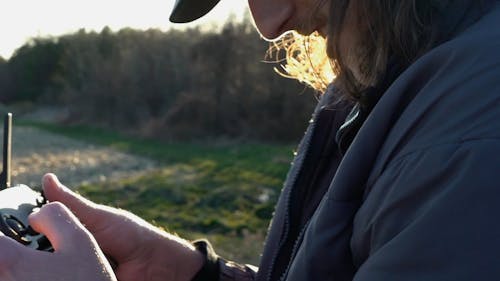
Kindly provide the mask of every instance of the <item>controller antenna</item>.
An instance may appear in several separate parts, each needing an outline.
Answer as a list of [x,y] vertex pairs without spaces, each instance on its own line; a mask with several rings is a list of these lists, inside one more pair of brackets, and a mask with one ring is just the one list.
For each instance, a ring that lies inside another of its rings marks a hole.
[[12,124],[12,113],[6,113],[4,120],[4,132],[3,137],[4,135],[3,144],[3,169],[0,175],[0,190],[10,187],[11,182],[11,146]]

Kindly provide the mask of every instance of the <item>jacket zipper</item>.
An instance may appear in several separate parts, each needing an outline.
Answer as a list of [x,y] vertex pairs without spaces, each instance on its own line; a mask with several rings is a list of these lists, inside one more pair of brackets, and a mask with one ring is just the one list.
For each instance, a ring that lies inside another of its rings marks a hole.
[[[302,243],[303,238],[310,222],[310,217],[301,229],[295,240],[290,257],[290,259],[285,270],[282,274],[279,280],[281,281],[285,280],[286,277],[295,257],[299,247]],[[314,187],[318,178],[317,171],[324,165],[328,158],[321,157],[320,161],[315,169],[312,174],[314,175],[311,182],[307,187],[307,191],[311,191]],[[328,143],[331,138],[330,135],[327,139],[327,143],[323,143],[321,150],[323,154],[326,150],[326,147],[331,144]],[[288,206],[290,206],[290,200]]]
[[279,280],[282,281],[284,281],[288,274],[288,272],[292,264],[293,258],[298,250],[299,245],[303,239],[303,237],[305,234],[305,232],[309,224],[309,222],[307,222],[301,230],[295,241],[291,255],[290,261],[289,262],[285,270],[282,274]]
[[[303,168],[302,166],[304,161],[310,153],[310,147],[314,130],[315,130],[320,111],[319,111],[314,117],[307,133],[307,138],[303,141],[305,141],[301,147],[301,150],[304,151],[303,157],[297,157],[301,154],[297,154],[296,161],[293,165],[298,165],[299,169],[294,175],[290,181],[290,190],[287,196],[286,201],[286,205],[284,221],[284,231],[280,243],[277,248],[273,254],[272,260],[268,269],[266,280],[270,281],[276,261],[278,253],[281,252],[282,249],[287,240],[288,235],[290,226],[289,219],[289,213],[291,202],[290,198],[294,190],[292,190],[296,183],[299,175]],[[304,227],[301,232],[304,232]]]

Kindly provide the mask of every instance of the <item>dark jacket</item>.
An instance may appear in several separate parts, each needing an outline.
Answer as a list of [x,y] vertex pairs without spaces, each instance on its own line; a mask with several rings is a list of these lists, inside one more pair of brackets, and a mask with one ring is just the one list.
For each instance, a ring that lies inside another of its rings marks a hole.
[[[495,220],[500,212],[500,6],[496,0],[489,12],[452,38],[422,56],[391,83],[361,126],[344,155],[338,147],[338,131],[349,110],[344,104],[332,104],[334,89],[325,94],[314,114],[313,120],[303,140],[288,176],[271,225],[258,273],[254,275],[249,268],[229,265],[221,261],[221,280],[310,280],[381,280],[438,280],[442,281],[475,280],[500,280],[500,224]],[[357,117],[353,114],[347,118],[346,126]],[[330,176],[331,180],[326,184],[322,181]]]

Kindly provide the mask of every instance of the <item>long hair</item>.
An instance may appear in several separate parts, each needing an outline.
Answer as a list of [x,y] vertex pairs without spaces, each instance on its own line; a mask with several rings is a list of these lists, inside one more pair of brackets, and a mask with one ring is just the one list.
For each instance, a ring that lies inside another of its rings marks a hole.
[[[362,95],[367,89],[376,85],[387,70],[389,59],[397,61],[401,68],[405,68],[436,45],[443,39],[442,24],[449,10],[449,6],[454,6],[453,13],[465,14],[471,5],[476,6],[482,1],[476,0],[330,0],[330,11],[327,43],[316,34],[309,36],[303,36],[296,33],[292,33],[275,43],[271,49],[274,56],[279,56],[281,50],[285,50],[286,63],[282,67],[281,72],[287,76],[295,78],[320,91],[324,91],[327,85],[333,82],[344,96],[355,101],[359,101]],[[354,37],[358,39],[352,49],[356,56],[356,65],[364,79],[359,79],[347,65],[345,58],[341,55],[339,38],[345,22],[344,20],[348,6],[353,9],[357,17],[354,21],[356,25]]]

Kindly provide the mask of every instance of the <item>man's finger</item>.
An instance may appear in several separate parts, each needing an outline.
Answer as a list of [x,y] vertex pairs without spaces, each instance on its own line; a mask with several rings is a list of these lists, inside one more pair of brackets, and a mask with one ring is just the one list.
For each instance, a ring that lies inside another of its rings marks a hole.
[[37,212],[30,215],[29,220],[30,224],[34,230],[43,234],[47,237],[56,251],[76,250],[83,248],[88,249],[92,244],[92,236],[88,231],[72,213],[66,206],[58,202],[53,202],[44,206]]
[[99,221],[94,218],[99,218],[101,210],[98,205],[74,192],[62,184],[54,174],[45,174],[42,181],[43,185],[44,193],[47,199],[52,202],[60,202],[67,206],[88,228],[93,228],[94,224]]

